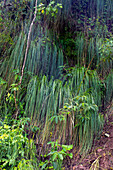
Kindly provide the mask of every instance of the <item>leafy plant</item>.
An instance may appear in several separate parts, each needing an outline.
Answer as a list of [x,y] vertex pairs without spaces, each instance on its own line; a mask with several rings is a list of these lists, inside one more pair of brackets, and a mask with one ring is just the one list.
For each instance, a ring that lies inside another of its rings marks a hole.
[[[17,166],[19,167],[21,163],[25,164],[28,161],[30,164],[35,166],[36,162],[36,149],[34,143],[34,142],[31,138],[30,141],[27,137],[27,134],[25,133],[24,128],[26,124],[29,119],[25,118],[20,120],[13,122],[15,123],[11,126],[6,123],[4,123],[8,121],[6,120],[5,119],[3,123],[2,121],[2,125],[0,125],[0,160],[0,166],[1,168],[12,169]],[[24,162],[21,160],[25,159],[26,161],[26,162],[24,160]]]
[[[99,66],[100,64],[102,68],[103,66],[103,70],[102,75],[104,77],[108,75],[112,69],[113,57],[113,47],[112,43],[113,45],[113,40],[111,39],[107,39],[106,37],[106,39],[100,47],[99,50],[99,52],[101,56]],[[98,64],[97,66],[99,67]]]
[[47,7],[46,10],[46,15],[50,14],[51,12],[52,18],[54,15],[55,17],[58,12],[58,7],[61,8],[63,8],[61,3],[56,3],[56,4],[55,6],[55,1],[51,1]]
[[43,156],[46,157],[50,156],[49,160],[47,160],[44,162],[40,162],[39,166],[41,167],[41,170],[46,169],[51,169],[53,168],[55,170],[61,170],[62,165],[64,158],[68,156],[72,159],[73,155],[74,154],[68,152],[73,148],[73,145],[64,145],[58,144],[58,140],[54,141],[56,142],[51,142],[53,141],[46,143],[49,145],[51,145],[51,152],[50,152],[46,155]]

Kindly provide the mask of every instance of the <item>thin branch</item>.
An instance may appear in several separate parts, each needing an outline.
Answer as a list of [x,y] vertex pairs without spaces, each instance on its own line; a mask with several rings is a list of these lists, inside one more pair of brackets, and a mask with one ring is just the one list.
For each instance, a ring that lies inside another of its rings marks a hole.
[[16,91],[14,91],[14,96],[15,106],[16,110],[15,117],[17,119],[19,109],[18,111],[18,108],[16,98]]
[[[26,61],[27,57],[30,44],[30,37],[33,25],[35,21],[37,12],[37,1],[39,0],[36,0],[35,5],[35,10],[34,17],[30,25],[28,36],[27,41],[27,45],[24,59],[23,65],[21,71],[21,75],[20,82],[15,86],[21,85],[22,80],[25,66]],[[18,109],[16,99],[16,91],[14,91],[14,96],[16,111],[16,116],[15,114],[16,118],[17,120],[18,113]]]
[[27,41],[27,45],[25,55],[23,64],[21,72],[21,76],[20,81],[18,85],[21,85],[22,80],[25,66],[26,61],[29,48],[30,44],[30,37],[33,25],[35,21],[37,12],[37,0],[36,0],[35,5],[35,10],[34,17],[30,25],[28,36]]
[[4,8],[6,5],[6,1],[8,0],[4,0]]

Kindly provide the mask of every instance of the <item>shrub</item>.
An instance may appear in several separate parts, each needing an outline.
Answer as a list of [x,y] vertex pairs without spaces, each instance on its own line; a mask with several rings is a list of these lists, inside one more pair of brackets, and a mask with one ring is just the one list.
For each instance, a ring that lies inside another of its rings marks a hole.
[[[0,162],[0,166],[1,168],[12,169],[15,167],[16,168],[17,166],[20,167],[22,163],[23,164],[28,164],[25,166],[30,166],[34,164],[36,164],[35,157],[36,159],[36,149],[34,143],[32,139],[29,140],[27,137],[27,135],[24,130],[25,124],[27,123],[27,119],[25,118],[15,122],[12,126],[10,126],[4,122],[2,122],[2,124],[0,127]],[[25,162],[29,162],[29,164],[27,163]],[[26,165],[22,165],[23,167]]]

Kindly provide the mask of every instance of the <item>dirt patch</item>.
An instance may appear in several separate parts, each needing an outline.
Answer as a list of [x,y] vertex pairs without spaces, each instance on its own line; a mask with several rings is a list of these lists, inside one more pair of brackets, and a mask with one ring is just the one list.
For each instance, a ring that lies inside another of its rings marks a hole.
[[113,105],[112,107],[105,116],[106,118],[105,123],[102,134],[99,140],[96,141],[95,145],[92,150],[85,158],[81,160],[81,159],[80,155],[74,155],[72,160],[67,161],[67,167],[66,165],[65,170],[99,170],[113,170]]

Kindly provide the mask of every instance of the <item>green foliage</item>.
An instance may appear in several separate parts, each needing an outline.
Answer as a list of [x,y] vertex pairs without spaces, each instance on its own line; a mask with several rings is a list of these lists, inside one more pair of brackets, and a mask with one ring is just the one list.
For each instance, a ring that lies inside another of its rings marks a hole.
[[49,160],[47,160],[44,162],[40,162],[39,166],[41,167],[41,170],[46,169],[51,169],[53,168],[55,170],[61,170],[63,160],[68,156],[72,159],[73,155],[74,154],[68,152],[73,148],[73,145],[64,145],[58,144],[58,140],[54,141],[56,142],[51,142],[53,141],[46,143],[49,145],[51,145],[51,151],[46,155],[43,156],[46,157],[50,156]]
[[106,87],[105,90],[106,94],[105,97],[104,101],[105,99],[104,103],[106,104],[105,100],[106,102],[107,100],[107,104],[108,103],[112,102],[113,98],[113,69],[112,69],[106,79],[105,82]]
[[[4,119],[5,116],[7,116],[9,120],[9,123],[13,122],[12,121],[12,116],[14,119],[15,115],[17,118],[18,114],[19,111],[19,118],[23,116],[24,112],[24,111],[23,107],[24,103],[22,103],[18,100],[20,99],[18,97],[17,99],[16,92],[18,93],[18,91],[22,89],[21,88],[18,84],[17,86],[18,81],[20,78],[20,76],[18,74],[18,70],[13,70],[14,74],[14,77],[15,83],[11,84],[9,88],[7,90],[7,85],[8,83],[1,78],[0,79],[0,84],[2,88],[1,95],[0,93],[1,99],[0,104],[1,114],[2,112],[1,117],[2,118]],[[3,100],[3,96],[4,94],[4,98]]]
[[[59,138],[62,142],[69,141],[69,143],[74,142],[72,143],[78,146],[81,146],[81,140],[83,141],[82,143],[86,143],[85,149],[87,150],[91,147],[92,141],[94,136],[98,131],[101,128],[102,120],[101,116],[97,113],[98,110],[96,105],[101,105],[101,97],[99,80],[95,71],[88,70],[86,74],[86,69],[82,68],[72,68],[66,69],[67,73],[64,77],[62,81],[57,79],[55,81],[53,78],[49,81],[47,77],[43,76],[41,80],[37,76],[33,76],[30,80],[27,86],[27,89],[22,96],[24,96],[23,100],[24,104],[25,111],[21,108],[19,108],[19,101],[18,103],[19,97],[17,101],[19,112],[19,117],[22,111],[22,115],[26,115],[31,117],[32,122],[30,124],[36,126],[37,124],[38,129],[34,127],[31,131],[36,135],[36,132],[39,136],[39,143],[44,143],[48,141],[50,136],[49,135],[51,131],[53,135],[54,133],[55,138]],[[92,130],[89,136],[91,143],[85,140],[85,135],[81,136],[83,134],[89,133],[90,130],[92,125]],[[9,98],[9,102],[13,102],[13,105],[15,109],[14,102],[14,97],[12,93],[8,93]],[[69,109],[71,109],[70,103],[70,99],[73,99],[74,97],[72,109],[72,113]],[[64,107],[66,102],[70,104],[67,112]],[[85,133],[81,132],[84,126],[87,126]],[[78,99],[76,98],[78,89],[80,87]],[[68,125],[71,128],[68,132]],[[89,96],[85,96],[85,94],[89,93]],[[78,137],[81,134],[80,140]],[[10,109],[12,107],[9,105]],[[88,121],[89,125],[86,123]],[[96,126],[98,128],[95,128],[95,124]],[[76,129],[81,129],[80,131]],[[84,78],[84,74],[85,74],[85,78]],[[76,106],[76,110],[74,110]],[[8,110],[8,114],[10,113]],[[54,132],[55,129],[55,134]]]
[[[103,125],[103,116],[100,114],[98,114],[98,108],[95,104],[93,99],[92,96],[86,93],[86,94],[81,95],[69,100],[69,103],[65,103],[65,104],[62,110],[61,108],[61,113],[67,117],[66,121],[71,121],[68,134],[69,133],[71,132],[71,134],[67,137],[71,136],[69,137],[73,136],[73,142],[75,142],[77,143],[75,144],[80,146],[79,150],[80,148],[81,153],[87,152],[90,148],[92,146],[93,138],[94,140],[94,135],[97,135],[99,130]],[[67,138],[66,140],[68,140]],[[69,125],[69,122],[68,123]]]
[[[67,77],[64,77],[64,84],[63,82],[59,80],[55,80],[55,82],[52,78],[49,82],[47,79],[48,78],[44,76],[41,81],[35,77],[33,77],[29,83],[27,90],[26,103],[26,107],[25,111],[29,114],[33,114],[32,116],[35,120],[36,116],[36,112],[37,114],[38,112],[40,119],[42,119],[46,116],[43,115],[51,114],[51,113],[55,116],[58,111],[59,107],[63,105],[64,101],[68,101],[69,100],[67,99],[72,97],[72,95],[76,96],[77,90],[80,85],[81,81],[82,81],[84,76],[85,70],[84,68],[79,69],[75,68],[71,74],[72,78],[71,76],[67,82],[66,81]],[[89,90],[89,88],[92,88],[92,95],[94,95],[96,103],[101,104],[99,100],[99,97],[101,97],[98,92],[99,90],[98,77],[95,81],[96,72],[91,72],[89,71],[85,79],[83,84],[82,82],[81,91],[81,92],[85,91],[84,92]],[[34,103],[36,98],[38,99],[36,103],[36,105],[32,103]],[[56,101],[54,104],[54,100]],[[67,75],[69,75],[68,72]],[[43,109],[43,110],[41,109],[42,107]],[[89,82],[90,80],[90,84]]]
[[[93,140],[99,133],[103,126],[103,116],[98,112],[102,107],[102,105],[111,102],[113,94],[113,90],[112,86],[113,82],[112,63],[112,44],[111,33],[108,33],[109,27],[113,23],[111,13],[112,15],[112,4],[111,0],[107,1],[94,0],[76,0],[76,2],[68,0],[62,0],[62,6],[59,0],[53,1],[42,1],[38,0],[38,12],[37,21],[34,23],[30,39],[30,44],[25,66],[21,87],[17,85],[20,79],[21,73],[21,68],[23,64],[26,46],[27,35],[29,31],[29,25],[34,14],[34,6],[35,0],[29,1],[20,1],[12,1],[11,11],[7,6],[7,10],[1,6],[0,17],[0,51],[1,55],[0,60],[0,109],[1,117],[3,118],[7,116],[8,122],[1,122],[0,134],[1,157],[1,166],[6,168],[25,169],[35,169],[36,165],[35,157],[36,149],[32,139],[28,140],[26,136],[25,130],[27,131],[29,138],[33,138],[36,142],[37,146],[41,144],[44,148],[37,147],[39,154],[43,154],[50,146],[45,144],[54,139],[57,142],[50,142],[51,150],[46,156],[46,161],[42,161],[40,164],[41,169],[48,168],[60,169],[63,161],[66,156],[72,157],[72,154],[68,153],[72,146],[71,144],[84,154],[90,150]],[[24,124],[19,118],[25,117],[24,116],[30,117],[29,126]],[[18,121],[14,123],[14,116],[16,113]],[[58,141],[63,144],[58,145]],[[66,62],[68,66],[64,67]],[[72,65],[71,69],[67,67]],[[50,29],[54,27],[54,31]]]
[[35,160],[27,160],[23,158],[19,163],[16,168],[15,166],[14,169],[15,170],[21,170],[19,169],[23,170],[27,170],[28,169],[33,170],[37,169],[38,170],[37,166],[33,165],[34,161]]
[[100,53],[102,57],[101,56],[101,61],[103,62],[107,61],[112,63],[111,64],[112,66],[113,54],[113,40],[112,39],[110,40],[111,39],[106,39],[104,43],[103,43],[99,49]]
[[[32,120],[42,131],[42,133],[39,133],[40,138],[39,139],[39,143],[44,143],[49,140],[50,136],[50,131],[54,137],[60,139],[64,143],[65,141],[71,143],[73,140],[74,145],[81,146],[83,142],[83,146],[87,152],[91,146],[94,137],[102,126],[103,120],[102,116],[98,113],[98,109],[97,104],[100,105],[101,103],[101,97],[99,80],[94,78],[98,77],[97,76],[96,72],[92,71],[88,71],[84,80],[81,85],[85,72],[85,68],[77,69],[77,68],[70,72],[70,76],[66,82],[64,76],[64,82],[59,80],[55,80],[51,79],[49,82],[45,76],[44,76],[41,81],[35,76],[29,83],[27,90],[25,112],[30,115]],[[70,110],[61,110],[65,105],[65,103],[69,103]],[[76,98],[77,94],[77,90],[79,87],[81,83],[80,93],[79,91],[78,99]],[[70,103],[72,98],[74,98],[72,108],[72,113],[71,110],[71,105]],[[88,135],[87,139],[85,134]],[[75,106],[77,110],[74,110]],[[83,129],[85,125],[85,131]],[[90,143],[88,142],[90,138]],[[70,127],[70,130],[67,128]],[[89,95],[87,96],[87,92]]]
[[24,0],[20,1],[19,2],[15,0],[16,1],[10,1],[12,2],[7,1],[5,7],[1,2],[0,9],[0,54],[4,56],[5,57],[9,54],[7,49],[14,45],[15,41],[15,36],[18,35],[19,31],[21,30],[20,28],[24,29],[23,28],[23,23],[25,18],[27,18],[27,11],[26,11],[28,3],[28,0]]
[[[37,30],[37,36],[34,35],[32,38],[36,40],[35,41],[31,41],[30,49],[29,50],[27,60],[26,59],[25,71],[27,74],[30,73],[34,75],[47,75],[49,79],[52,75],[53,76],[56,78],[58,78],[60,73],[59,66],[63,65],[63,54],[62,50],[57,48],[55,44],[48,38],[47,32],[42,32],[42,28],[38,27]],[[14,49],[12,51],[9,61],[5,60],[4,61],[1,65],[0,75],[7,75],[7,79],[9,79],[14,78],[14,74],[10,74],[14,69],[19,70],[21,69],[23,59],[24,59],[25,48],[24,47],[26,43],[26,36],[21,33],[16,44]],[[4,71],[4,66],[2,65],[6,65],[7,63],[7,70],[5,69]],[[39,39],[38,35],[42,36]],[[35,28],[34,26],[33,31]],[[12,65],[12,67],[9,66]],[[35,62],[36,61],[38,62]]]
[[98,109],[97,104],[96,106],[93,102],[92,104],[93,100],[90,96],[83,95],[81,96],[76,96],[73,100],[72,98],[71,105],[67,103],[68,104],[65,104],[63,112],[66,112],[64,111],[68,112],[69,115],[72,111],[76,112],[76,116],[79,123],[78,123],[74,126],[76,127],[83,124],[85,120],[88,120],[86,119],[90,120],[91,118],[92,111],[93,112],[98,112]]
[[[55,5],[55,1],[51,1],[47,7],[46,10],[46,15],[50,14],[51,12],[52,18],[54,15],[55,17],[58,12],[58,7],[61,8],[62,8],[62,4],[58,3]],[[54,5],[54,6],[53,7],[53,5]]]
[[44,7],[46,6],[42,3],[39,4],[38,9],[38,15],[37,13],[38,17],[37,15],[38,19],[42,13],[43,14],[46,13],[46,15],[51,15],[52,17],[55,16],[56,17],[57,12],[58,14],[58,8],[62,8],[62,4],[58,3],[55,5],[55,1],[51,1],[47,7]]
[[[12,169],[17,166],[17,167],[21,167],[26,164],[27,167],[30,167],[27,165],[35,166],[36,162],[36,149],[33,141],[31,138],[30,140],[28,139],[24,130],[24,128],[28,120],[29,119],[23,119],[13,122],[15,123],[11,126],[6,123],[7,119],[5,119],[2,123],[0,127],[0,163],[1,168]],[[26,163],[29,162],[29,164]],[[20,165],[23,164],[22,166]]]
[[112,42],[113,42],[112,39],[108,39],[106,38],[101,45],[99,49],[99,51],[101,58],[100,56],[100,61],[97,66],[97,69],[100,75],[100,77],[104,78],[103,79],[103,80],[107,80],[107,76],[108,78],[110,73],[111,74],[112,71],[113,57]]

